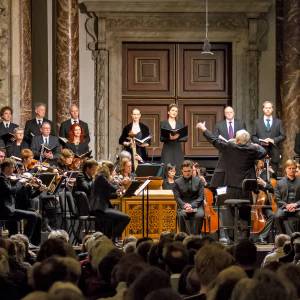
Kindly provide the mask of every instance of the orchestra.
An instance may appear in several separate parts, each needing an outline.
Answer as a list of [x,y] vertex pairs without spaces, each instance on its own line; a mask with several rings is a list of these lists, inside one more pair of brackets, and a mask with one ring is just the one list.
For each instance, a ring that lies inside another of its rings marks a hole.
[[[89,201],[90,213],[96,217],[95,230],[99,229],[115,241],[120,237],[130,221],[130,216],[113,207],[110,200],[117,197],[121,197],[136,179],[135,172],[137,165],[150,163],[147,150],[150,146],[152,135],[147,125],[141,122],[142,114],[140,109],[134,108],[131,113],[132,122],[123,128],[119,141],[123,148],[118,154],[116,162],[92,160],[88,124],[79,119],[79,110],[77,105],[70,105],[70,118],[62,123],[57,136],[55,126],[46,117],[46,106],[38,103],[35,107],[35,118],[26,122],[25,129],[12,122],[12,109],[6,105],[0,111],[1,118],[0,127],[0,164],[2,172],[0,178],[0,193],[6,191],[7,195],[5,199],[1,200],[2,214],[14,220],[26,219],[27,232],[33,243],[39,243],[35,230],[40,230],[41,217],[48,219],[52,217],[45,212],[45,199],[51,199],[55,212],[64,215],[69,205],[75,204],[74,193],[83,192]],[[163,144],[161,158],[165,172],[161,188],[173,191],[177,205],[180,230],[195,234],[210,233],[217,231],[222,232],[222,215],[219,223],[215,209],[216,205],[215,201],[216,189],[223,186],[227,187],[227,198],[250,199],[252,207],[240,212],[240,218],[246,220],[252,227],[251,234],[256,236],[258,242],[263,244],[272,239],[272,230],[291,233],[292,229],[285,226],[284,220],[292,216],[298,218],[300,206],[299,191],[299,163],[289,160],[283,165],[284,177],[278,181],[276,176],[280,166],[279,144],[286,138],[280,120],[272,116],[274,106],[267,100],[263,106],[264,117],[256,120],[253,135],[245,131],[245,123],[235,118],[233,107],[227,106],[224,110],[224,121],[217,123],[213,132],[209,131],[203,122],[196,124],[204,136],[219,152],[217,165],[211,181],[206,176],[198,162],[184,161],[182,143],[187,141],[188,136],[185,124],[177,120],[178,106],[172,103],[168,108],[168,118],[160,124],[160,140]],[[243,179],[256,179],[257,187],[250,196],[242,190]],[[66,228],[70,225],[62,216],[61,225]],[[106,221],[110,226],[103,227],[102,223],[97,222],[98,218]],[[49,222],[43,229],[55,226]],[[230,237],[226,234],[226,238],[230,243]]]

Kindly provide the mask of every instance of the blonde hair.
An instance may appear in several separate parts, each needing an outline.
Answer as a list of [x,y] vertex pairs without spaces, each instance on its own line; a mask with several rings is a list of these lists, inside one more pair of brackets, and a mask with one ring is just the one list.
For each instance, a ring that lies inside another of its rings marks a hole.
[[250,139],[250,134],[245,130],[243,129],[236,132],[236,143],[240,144],[244,144],[243,145],[248,143]]

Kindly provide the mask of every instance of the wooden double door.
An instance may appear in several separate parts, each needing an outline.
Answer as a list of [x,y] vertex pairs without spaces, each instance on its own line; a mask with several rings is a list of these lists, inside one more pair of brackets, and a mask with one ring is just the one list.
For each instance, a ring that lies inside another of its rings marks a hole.
[[148,125],[153,137],[149,155],[160,156],[162,145],[160,141],[160,121],[167,119],[167,109],[169,104],[176,103],[179,107],[179,117],[189,128],[189,135],[188,142],[184,144],[184,152],[186,157],[216,156],[217,152],[203,137],[201,133],[194,126],[200,121],[206,121],[208,129],[213,129],[215,123],[223,119],[223,107],[231,104],[231,45],[220,43],[212,44],[213,55],[201,55],[202,44],[198,43],[123,43],[123,87],[122,94],[123,126],[131,120],[130,115],[133,108],[138,107],[142,114],[142,122]]

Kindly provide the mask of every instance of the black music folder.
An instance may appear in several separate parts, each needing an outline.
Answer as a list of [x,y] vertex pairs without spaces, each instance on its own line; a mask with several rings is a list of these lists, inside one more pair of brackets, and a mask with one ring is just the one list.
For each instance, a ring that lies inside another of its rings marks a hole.
[[122,197],[130,197],[135,196],[136,191],[138,190],[140,186],[145,182],[137,180],[132,180],[130,184],[126,190]]
[[135,174],[136,177],[157,177],[162,176],[163,172],[163,165],[159,164],[151,163],[146,163],[144,164],[139,164],[136,169]]
[[169,139],[171,133],[171,135],[174,135],[179,134],[179,139],[184,138],[188,136],[188,126],[185,126],[179,129],[171,129],[161,128],[160,132],[162,137]]

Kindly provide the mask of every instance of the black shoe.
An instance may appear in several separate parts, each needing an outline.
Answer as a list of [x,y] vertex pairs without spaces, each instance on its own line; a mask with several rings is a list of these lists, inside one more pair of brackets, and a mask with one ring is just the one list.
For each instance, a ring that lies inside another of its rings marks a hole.
[[267,241],[262,238],[258,238],[256,243],[260,245],[266,245],[269,243]]

